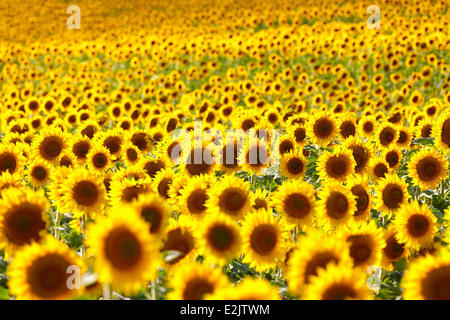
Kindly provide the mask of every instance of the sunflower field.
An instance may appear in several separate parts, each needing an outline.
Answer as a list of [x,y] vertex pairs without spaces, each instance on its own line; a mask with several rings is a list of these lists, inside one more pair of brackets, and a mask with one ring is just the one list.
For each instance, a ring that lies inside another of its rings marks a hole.
[[273,0],[143,0],[111,1],[81,0],[1,0],[0,13],[0,300],[330,300],[343,299],[370,300],[450,299],[450,183],[448,167],[450,152],[450,0],[347,1]]

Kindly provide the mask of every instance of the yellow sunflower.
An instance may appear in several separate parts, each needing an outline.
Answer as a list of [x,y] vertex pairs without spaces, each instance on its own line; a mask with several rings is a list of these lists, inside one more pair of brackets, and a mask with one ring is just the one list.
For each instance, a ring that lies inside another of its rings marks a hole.
[[369,266],[374,265],[379,265],[382,257],[382,250],[385,246],[385,243],[382,229],[377,227],[376,223],[372,219],[367,223],[350,223],[340,230],[338,234],[338,237],[344,240],[349,244],[350,256],[352,258],[354,267],[359,268],[363,271],[366,271]]
[[198,234],[199,244],[199,250],[202,254],[205,260],[221,265],[223,265],[235,258],[238,258],[241,253],[241,246],[242,244],[239,224],[234,219],[222,214],[214,214],[206,217],[199,226]]
[[61,182],[60,189],[61,201],[63,208],[58,208],[67,212],[73,212],[76,219],[86,214],[92,217],[101,212],[106,202],[106,190],[102,180],[99,178],[90,174],[89,170],[82,168],[77,168],[69,173],[64,182]]
[[306,166],[307,165],[306,160],[303,155],[300,151],[289,151],[283,155],[283,156],[280,160],[280,164],[281,174],[289,179],[301,179],[305,176]]
[[393,224],[390,224],[387,229],[384,229],[384,239],[386,244],[382,251],[382,259],[380,264],[385,270],[391,271],[394,269],[394,265],[397,261],[406,256],[407,252],[405,248],[405,243],[399,243],[396,238],[396,232],[394,229]]
[[84,272],[86,268],[82,259],[79,258],[74,251],[68,248],[53,237],[48,236],[40,244],[36,242],[26,246],[22,250],[17,253],[7,269],[8,281],[8,286],[12,295],[19,300],[66,300],[74,297],[82,293],[82,289],[70,288],[69,284],[76,285],[70,278],[72,275],[70,271],[78,267],[81,272]]
[[409,266],[401,280],[400,285],[403,290],[403,298],[406,300],[450,300],[450,253],[445,249],[441,249],[436,256],[428,255],[416,259],[410,262]]
[[340,227],[347,224],[356,210],[356,198],[349,189],[336,182],[331,182],[318,191],[318,196],[320,200],[318,200],[316,209],[317,215],[316,224],[323,227],[324,230],[331,231],[336,227]]
[[150,225],[146,222],[135,212],[129,209],[121,208],[109,212],[107,216],[98,216],[94,224],[89,224],[87,233],[89,236],[87,239],[88,253],[94,257],[94,269],[98,274],[100,282],[110,284],[112,289],[118,291],[122,291],[126,294],[136,293],[140,288],[144,287],[147,281],[154,280],[156,277],[157,266],[160,265],[159,254],[154,245],[154,241],[149,233]]
[[99,144],[94,144],[86,156],[86,161],[87,167],[91,173],[98,176],[102,176],[113,164],[111,155],[109,151],[106,147]]
[[285,217],[287,222],[299,227],[300,229],[305,230],[307,227],[312,226],[313,220],[315,213],[315,190],[313,186],[307,182],[301,181],[288,181],[279,186],[271,199],[271,204],[277,211]]
[[0,208],[0,247],[5,249],[5,255],[8,257],[24,246],[36,242],[40,242],[46,234],[49,227],[49,221],[47,211],[50,207],[50,204],[42,190],[33,191],[29,189],[8,188],[1,191]]
[[393,222],[396,234],[396,238],[399,243],[404,243],[406,248],[414,250],[418,250],[429,247],[433,244],[435,235],[437,232],[437,219],[433,213],[430,210],[426,204],[420,205],[416,202],[403,204],[397,213]]
[[56,164],[60,161],[59,156],[66,151],[69,147],[69,140],[67,134],[59,128],[55,126],[51,126],[53,127],[48,127],[40,131],[40,133],[33,141],[32,145],[31,156],[35,159],[43,159],[47,161],[52,164]]
[[339,148],[335,148],[332,152],[324,151],[324,153],[318,157],[317,168],[319,176],[322,180],[333,181],[337,181],[342,182],[346,180],[348,176],[354,173],[356,164],[351,151],[349,149]]
[[212,186],[215,179],[207,175],[198,175],[200,176],[195,176],[190,179],[183,188],[179,190],[180,195],[178,198],[178,209],[181,214],[186,214],[190,216],[195,219],[200,219],[204,217],[207,211],[207,207],[206,204],[209,198],[209,190]]
[[276,267],[278,260],[284,256],[288,235],[284,229],[283,223],[277,218],[273,216],[272,212],[263,209],[259,209],[247,214],[242,223],[241,235],[243,245],[242,249],[245,254],[242,261],[249,264],[250,268],[255,267],[259,270],[264,270]]
[[220,301],[229,300],[280,300],[280,296],[278,287],[274,285],[271,285],[269,281],[262,278],[261,279],[253,278],[247,276],[238,282],[234,285],[218,290],[210,296],[208,300],[222,300]]
[[50,176],[51,168],[46,161],[37,159],[32,161],[27,166],[27,179],[31,186],[35,188],[39,188],[44,186],[48,184],[50,180]]
[[432,189],[436,189],[440,182],[447,177],[448,171],[448,161],[443,155],[434,149],[422,149],[411,157],[410,161],[408,164],[408,172],[412,179],[412,182],[423,190]]
[[21,149],[14,144],[11,143],[7,144],[0,144],[0,173],[7,171],[11,174],[17,173],[21,174],[23,170],[24,165],[26,161],[25,157],[24,157]]
[[328,112],[322,111],[324,112],[319,112],[310,118],[306,125],[306,133],[308,137],[312,142],[314,144],[325,147],[329,145],[337,135],[339,131],[338,125],[334,118],[334,116]]
[[347,187],[352,193],[356,198],[356,210],[353,214],[352,220],[358,222],[366,222],[370,218],[370,214],[372,207],[372,197],[370,193],[370,189],[369,184],[370,179],[364,175],[350,175],[347,181]]
[[234,217],[237,219],[242,217],[249,212],[254,203],[253,197],[251,196],[250,185],[248,181],[244,181],[234,176],[224,176],[221,180],[216,182],[207,193],[208,198],[205,204],[207,208],[208,213],[223,213]]
[[229,282],[226,276],[222,272],[220,268],[216,269],[212,268],[205,264],[190,263],[188,264],[180,265],[175,268],[173,275],[169,281],[168,287],[175,289],[167,294],[167,299],[172,300],[202,300],[207,299],[212,295],[220,291],[229,286]]
[[345,241],[323,234],[322,232],[311,229],[305,235],[300,237],[296,247],[292,252],[287,263],[287,268],[285,276],[287,281],[289,292],[299,295],[301,295],[305,285],[309,284],[312,276],[316,276],[319,269],[326,269],[329,264],[345,264],[348,268],[352,268],[353,263],[350,257],[349,244]]
[[364,274],[359,271],[348,267],[344,265],[337,265],[331,264],[325,269],[318,269],[318,275],[311,277],[310,283],[305,288],[302,295],[303,299],[308,300],[369,300],[373,299],[373,295],[367,286]]
[[375,204],[374,208],[382,214],[390,216],[394,213],[398,211],[402,205],[406,203],[410,196],[409,195],[407,190],[407,186],[406,182],[398,177],[397,174],[393,173],[385,176],[385,178],[379,180],[378,185],[375,186],[376,195],[375,198]]

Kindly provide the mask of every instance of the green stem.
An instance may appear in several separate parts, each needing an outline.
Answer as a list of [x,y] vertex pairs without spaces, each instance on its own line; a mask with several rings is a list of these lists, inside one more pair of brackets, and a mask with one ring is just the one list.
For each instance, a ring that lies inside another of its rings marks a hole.
[[[83,214],[80,219],[81,227],[82,228],[83,240],[86,239],[86,214]],[[83,257],[84,259],[86,252],[85,242],[84,240],[81,246],[81,257]]]

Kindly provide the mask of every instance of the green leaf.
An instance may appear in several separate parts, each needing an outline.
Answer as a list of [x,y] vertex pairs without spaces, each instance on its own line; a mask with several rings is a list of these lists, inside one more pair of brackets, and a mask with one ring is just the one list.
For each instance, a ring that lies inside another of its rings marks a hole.
[[10,300],[9,291],[8,289],[1,287],[0,288],[0,300]]
[[428,138],[418,138],[413,140],[412,143],[413,144],[417,145],[432,146],[434,145],[434,138],[432,137]]

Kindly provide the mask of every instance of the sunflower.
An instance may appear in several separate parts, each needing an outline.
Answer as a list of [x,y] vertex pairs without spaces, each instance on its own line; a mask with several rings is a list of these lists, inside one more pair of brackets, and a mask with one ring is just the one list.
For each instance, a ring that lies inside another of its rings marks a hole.
[[145,154],[152,151],[153,147],[150,134],[151,133],[146,130],[142,129],[133,129],[128,135],[128,139],[126,139],[139,149],[141,153]]
[[357,209],[356,204],[356,198],[349,189],[336,182],[331,182],[318,192],[319,201],[317,203],[317,209],[316,207],[317,216],[316,223],[321,225],[326,231],[332,231],[334,227],[339,227],[346,224]]
[[122,145],[125,140],[123,130],[116,128],[103,132],[98,132],[95,136],[94,142],[107,148],[109,151],[113,160],[117,160],[120,157]]
[[111,155],[109,151],[105,146],[98,144],[94,144],[86,156],[87,167],[91,173],[96,174],[94,175],[102,176],[106,170],[108,170],[113,164],[111,159]]
[[243,244],[242,248],[245,255],[242,262],[249,263],[250,268],[255,267],[259,270],[265,270],[271,268],[275,268],[279,259],[284,256],[288,235],[284,229],[283,223],[278,219],[273,216],[272,212],[264,209],[259,209],[247,214],[242,223],[241,235]]
[[252,207],[254,209],[258,209],[262,208],[268,210],[271,208],[271,201],[269,200],[273,197],[271,197],[271,193],[264,189],[255,189],[254,192],[253,197],[253,201],[254,203]]
[[406,256],[407,251],[405,248],[405,244],[397,241],[396,237],[396,233],[394,229],[393,224],[389,224],[387,229],[384,229],[384,234],[385,246],[382,251],[382,259],[380,264],[385,270],[391,271],[394,269],[394,265],[397,261]]
[[301,295],[305,285],[309,284],[312,276],[317,276],[319,269],[325,269],[331,264],[338,264],[347,266],[350,269],[353,265],[350,255],[349,246],[347,242],[324,234],[322,232],[311,229],[306,235],[301,236],[287,263],[286,278],[288,285],[288,290],[294,294]]
[[215,269],[203,264],[191,263],[178,266],[175,268],[173,277],[169,281],[168,287],[175,289],[167,294],[167,299],[172,300],[202,300],[207,299],[217,292],[219,292],[230,285],[226,276],[221,271],[221,269]]
[[381,147],[381,148],[385,148],[389,147],[392,143],[396,143],[396,142],[399,138],[399,134],[398,130],[396,126],[390,123],[382,123],[378,128],[376,133],[375,133],[377,145]]
[[378,228],[374,221],[371,220],[367,223],[353,223],[347,224],[344,228],[339,231],[338,237],[344,240],[349,244],[350,252],[350,257],[352,258],[354,267],[359,268],[364,272],[370,265],[379,265],[382,255],[382,250],[385,245],[382,229]]
[[225,176],[221,180],[216,182],[207,193],[208,198],[205,204],[207,208],[208,213],[223,213],[234,217],[237,219],[242,217],[251,210],[254,203],[253,197],[251,196],[250,185],[248,181],[244,181],[234,176]]
[[40,243],[34,242],[30,245],[26,245],[22,250],[17,253],[7,269],[8,281],[8,286],[12,295],[19,300],[64,300],[69,299],[81,294],[82,289],[70,289],[68,285],[70,281],[70,267],[79,267],[83,272],[86,268],[82,260],[78,257],[74,251],[70,249],[54,238],[48,236]]
[[382,152],[382,156],[386,161],[389,165],[390,169],[394,170],[398,168],[400,166],[402,158],[402,153],[400,149],[397,145],[391,145],[391,147],[387,148],[385,148]]
[[181,195],[180,191],[185,187],[190,179],[188,175],[186,174],[180,173],[176,173],[173,180],[169,187],[169,192],[168,190],[169,198],[169,203],[172,207],[174,211],[180,211],[179,208],[179,202],[178,200]]
[[152,184],[151,188],[157,192],[164,199],[169,199],[169,190],[175,176],[175,174],[172,168],[166,168],[168,169],[163,169],[158,172],[153,179],[151,183]]
[[146,222],[137,214],[133,210],[121,208],[109,212],[107,216],[98,216],[96,222],[88,225],[88,232],[89,236],[87,240],[88,251],[94,258],[94,269],[98,274],[100,282],[110,284],[113,290],[121,290],[126,294],[131,294],[136,292],[145,285],[147,281],[152,280],[156,278],[156,269],[159,264],[159,255],[153,244],[154,241],[149,233],[150,225]]
[[447,176],[448,172],[448,162],[444,155],[443,155],[434,149],[423,149],[413,155],[408,165],[408,172],[412,179],[412,182],[423,190],[432,189],[436,189],[439,183],[443,181]]
[[278,150],[281,157],[284,157],[285,153],[293,152],[295,148],[295,139],[290,136],[286,134],[287,135],[282,135],[279,137],[278,146]]
[[138,214],[139,214],[141,218],[151,225],[149,230],[152,235],[157,235],[160,237],[164,234],[171,212],[170,208],[165,202],[163,198],[157,194],[152,192],[139,194],[135,200],[130,203],[130,208]]
[[108,193],[109,199],[109,204],[113,207],[119,207],[130,203],[134,200],[141,194],[150,192],[151,188],[150,184],[143,179],[136,180],[133,176],[132,178],[119,180],[113,179],[110,185],[110,192]]
[[357,128],[356,124],[355,117],[352,113],[347,113],[339,116],[338,121],[338,128],[340,136],[344,139],[347,139],[348,137],[355,136],[357,133]]
[[392,172],[391,167],[390,169],[389,164],[385,159],[377,157],[373,157],[369,162],[367,171],[368,175],[376,181],[380,180],[384,178]]
[[430,247],[434,241],[434,237],[437,232],[437,219],[433,213],[430,210],[426,204],[420,205],[417,202],[405,203],[396,214],[396,216],[393,222],[396,234],[396,238],[399,243],[404,243],[406,248],[419,251],[422,248]]
[[356,164],[354,170],[355,168],[355,173],[362,174],[366,172],[368,168],[369,161],[373,158],[374,153],[373,149],[371,145],[366,143],[362,140],[353,136],[348,137],[350,138],[345,139],[342,143],[342,147],[346,149],[350,149],[352,153],[354,160]]
[[356,300],[369,300],[373,299],[372,293],[371,293],[366,284],[366,277],[359,271],[348,267],[344,265],[337,265],[331,264],[325,269],[318,268],[317,274],[319,275],[311,277],[310,283],[305,288],[301,297],[306,300],[345,300],[349,299]]
[[240,227],[234,219],[222,214],[208,215],[202,222],[198,231],[199,246],[199,250],[202,254],[205,260],[210,261],[215,264],[224,265],[233,259],[238,258],[241,253],[241,242]]
[[437,149],[442,151],[449,155],[450,153],[450,111],[443,111],[434,123],[432,127],[431,133],[431,137],[434,137],[434,144]]
[[372,207],[372,197],[370,193],[369,180],[368,176],[362,175],[353,175],[348,178],[347,183],[347,187],[352,193],[356,198],[356,210],[353,214],[353,220],[357,222],[366,222],[370,218],[370,214]]
[[162,244],[160,250],[162,253],[176,251],[179,253],[174,257],[169,260],[165,260],[168,273],[172,273],[172,267],[187,262],[192,262],[198,255],[198,239],[196,231],[198,228],[198,223],[189,217],[181,215],[177,220],[171,219],[163,235]]
[[87,155],[92,146],[91,139],[86,136],[81,136],[79,137],[73,137],[71,141],[71,145],[70,149],[77,159],[78,163],[79,164],[83,164],[85,163],[87,159]]
[[19,249],[26,245],[36,242],[40,242],[45,235],[49,226],[49,222],[47,214],[47,210],[50,208],[50,204],[42,190],[34,191],[29,189],[25,190],[14,188],[8,188],[1,191],[0,208],[0,247],[5,249],[6,256],[12,255]]
[[215,179],[214,179],[207,175],[199,175],[191,178],[187,183],[184,188],[179,191],[180,195],[178,198],[178,206],[180,213],[189,215],[195,219],[200,219],[204,217],[207,211],[207,207],[206,204],[209,198],[209,193],[208,191],[212,186]]
[[403,298],[406,300],[450,300],[450,253],[444,249],[439,252],[436,256],[431,255],[427,255],[424,257],[420,257],[411,262],[409,266],[401,280],[400,285],[403,290]]
[[337,135],[339,131],[338,125],[334,119],[334,116],[326,112],[319,112],[310,118],[306,126],[306,131],[307,135],[312,142],[314,144],[325,147],[332,142],[332,141]]
[[287,222],[299,227],[303,230],[309,226],[312,226],[313,218],[315,214],[315,190],[313,186],[307,182],[299,181],[287,181],[278,187],[272,198],[271,204],[277,211],[285,217]]
[[22,153],[21,149],[17,146],[11,143],[7,144],[0,144],[0,174],[7,171],[11,174],[17,173],[21,173],[26,160]]
[[85,214],[93,217],[102,211],[103,207],[106,203],[106,192],[105,187],[101,179],[91,174],[87,169],[81,168],[77,168],[69,173],[65,181],[61,182],[59,189],[62,206],[61,211],[63,209],[67,212],[73,212],[75,218],[78,218]]
[[406,203],[409,197],[407,189],[407,185],[405,181],[401,179],[394,173],[392,174],[386,175],[384,179],[380,179],[379,183],[375,187],[376,194],[375,209],[384,215],[388,214],[390,217],[394,213],[398,211],[402,205]]
[[50,180],[50,174],[51,168],[46,161],[37,159],[26,165],[28,168],[27,179],[32,187],[37,188],[42,187],[48,184]]
[[260,175],[265,169],[267,169],[273,160],[271,154],[270,146],[269,146],[264,138],[259,139],[255,136],[252,136],[246,141],[245,148],[241,148],[238,157],[238,163],[243,171],[247,171],[252,174],[256,174]]
[[38,136],[33,140],[32,147],[32,155],[33,159],[43,159],[47,161],[52,164],[55,164],[59,162],[59,156],[66,151],[69,147],[69,140],[66,133],[60,130],[60,128],[54,126],[52,127],[48,127],[42,130]]
[[217,291],[210,296],[209,295],[209,299],[216,300],[261,300],[280,300],[280,296],[278,287],[274,285],[271,285],[269,281],[262,278],[261,279],[253,278],[247,276],[238,282],[234,285],[227,287]]
[[1,193],[4,190],[11,188],[24,189],[24,184],[22,183],[23,179],[21,175],[17,173],[11,174],[10,175],[9,171],[6,171],[0,174],[0,200],[1,198]]
[[239,155],[245,147],[245,135],[233,134],[227,133],[226,139],[221,139],[218,147],[217,148],[217,155],[219,158],[216,162],[220,163],[218,170],[223,171],[227,174],[233,173],[240,170],[241,167],[238,158]]
[[318,161],[317,168],[320,178],[324,180],[334,181],[338,181],[342,182],[346,180],[349,175],[354,173],[356,164],[351,151],[349,149],[339,148],[335,148],[332,152],[324,151],[324,153],[318,157]]
[[122,159],[127,167],[137,165],[139,162],[140,158],[142,154],[138,147],[134,145],[131,142],[127,141],[122,145],[120,159]]
[[308,143],[307,138],[306,128],[304,124],[294,124],[289,127],[288,126],[287,132],[288,136],[293,137],[295,140],[296,145],[299,147],[303,146]]
[[283,155],[283,156],[280,160],[280,164],[281,174],[289,179],[302,179],[305,175],[306,167],[307,163],[303,155],[300,151],[289,151]]
[[78,133],[89,138],[89,139],[93,139],[96,133],[101,131],[101,128],[99,124],[94,120],[86,120],[88,121],[84,121],[78,128]]
[[140,168],[141,168],[145,171],[147,176],[149,176],[152,180],[156,175],[157,173],[163,169],[170,167],[168,163],[165,160],[165,159],[159,156],[153,157],[149,156],[151,157],[144,157],[135,165]]
[[188,149],[188,144],[180,137],[177,139],[173,139],[169,136],[165,136],[157,146],[157,149],[162,158],[164,158],[166,162],[174,166],[180,163],[184,157],[183,151]]

